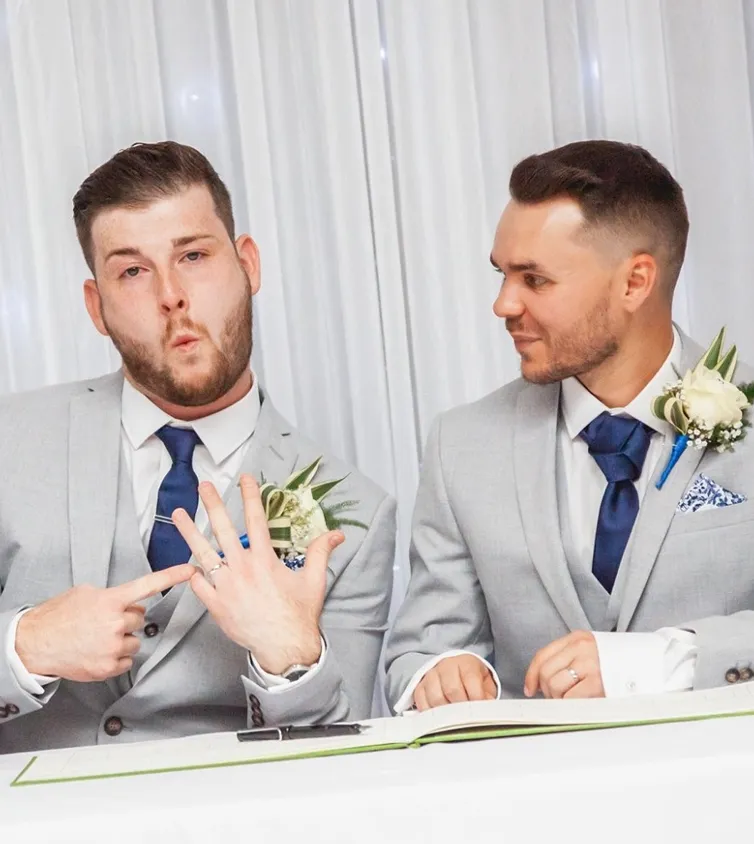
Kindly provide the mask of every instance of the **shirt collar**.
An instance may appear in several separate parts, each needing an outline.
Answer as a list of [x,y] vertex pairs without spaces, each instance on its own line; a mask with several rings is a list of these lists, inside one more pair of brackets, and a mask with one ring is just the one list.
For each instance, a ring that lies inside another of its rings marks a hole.
[[642,422],[658,433],[672,436],[674,432],[669,423],[654,416],[651,410],[652,400],[660,395],[667,384],[678,379],[682,351],[681,340],[675,327],[673,333],[673,344],[670,353],[661,367],[640,393],[624,408],[608,408],[584,387],[575,376],[563,380],[561,390],[561,410],[568,434],[572,440],[576,439],[584,428],[603,412],[607,411],[613,415],[628,415]]
[[193,428],[209,452],[214,463],[218,465],[229,456],[252,435],[262,406],[257,378],[253,376],[252,389],[242,398],[232,405],[211,415],[189,422],[174,419],[133,386],[126,378],[123,382],[122,399],[122,426],[132,447],[138,449],[165,424]]

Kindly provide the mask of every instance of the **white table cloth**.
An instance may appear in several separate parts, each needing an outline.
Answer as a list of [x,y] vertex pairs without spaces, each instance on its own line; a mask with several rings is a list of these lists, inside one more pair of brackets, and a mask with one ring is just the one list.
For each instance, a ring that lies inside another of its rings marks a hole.
[[754,716],[699,722],[473,742],[349,756],[92,781],[12,788],[8,786],[32,754],[0,755],[0,842],[66,844],[207,843],[236,842],[347,842],[351,844],[503,842],[555,842],[559,844],[676,842],[712,844],[730,836],[748,840],[754,784]]

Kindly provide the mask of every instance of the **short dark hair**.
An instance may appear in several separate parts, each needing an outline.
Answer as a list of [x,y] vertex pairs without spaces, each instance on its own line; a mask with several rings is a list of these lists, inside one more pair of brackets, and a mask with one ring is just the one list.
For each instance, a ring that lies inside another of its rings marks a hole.
[[229,191],[206,157],[195,148],[172,141],[155,143],[137,143],[119,152],[89,175],[80,186],[73,199],[73,216],[78,239],[88,266],[94,272],[91,235],[94,219],[104,209],[119,207],[138,207],[177,193],[192,186],[205,185],[212,196],[217,214],[222,221],[231,239],[235,239],[235,227]]
[[560,197],[569,197],[580,205],[587,228],[605,227],[617,233],[639,235],[644,249],[658,260],[660,279],[672,293],[684,259],[689,227],[688,215],[681,187],[666,168],[646,150],[637,145],[605,140],[591,140],[572,143],[544,153],[530,156],[517,164],[511,174],[509,188],[513,199],[523,204],[536,203]]

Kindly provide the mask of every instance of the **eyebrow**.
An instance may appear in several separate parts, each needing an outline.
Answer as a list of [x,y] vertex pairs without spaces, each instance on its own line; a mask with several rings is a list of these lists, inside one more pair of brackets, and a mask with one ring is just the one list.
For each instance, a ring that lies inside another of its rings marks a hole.
[[137,257],[141,255],[140,251],[138,249],[131,247],[122,247],[110,251],[105,258],[105,264],[114,257],[124,256],[133,257]]
[[[173,248],[179,248],[200,240],[217,240],[216,236],[209,234],[193,234],[176,238],[171,241]],[[141,251],[134,247],[120,247],[109,252],[105,258],[105,264],[114,257],[142,257]]]
[[497,272],[517,273],[515,272],[541,272],[542,268],[535,261],[528,261],[509,264],[505,270],[499,266],[492,256],[490,254],[490,263]]
[[211,239],[216,241],[217,239],[213,234],[194,234],[177,238],[172,240],[172,244],[174,248],[185,246],[199,240]]

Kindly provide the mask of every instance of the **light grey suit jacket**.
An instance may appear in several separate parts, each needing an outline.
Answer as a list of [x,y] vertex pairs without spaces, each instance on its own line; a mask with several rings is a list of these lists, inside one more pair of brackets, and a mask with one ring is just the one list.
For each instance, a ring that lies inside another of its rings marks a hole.
[[[591,628],[571,575],[560,531],[556,490],[556,437],[561,385],[536,386],[519,379],[475,403],[453,409],[437,419],[428,440],[413,524],[410,584],[386,648],[388,698],[393,706],[413,675],[427,659],[451,649],[467,649],[494,661],[506,697],[522,696],[524,675],[536,650],[574,630]],[[726,671],[754,663],[754,436],[750,434],[729,453],[687,448],[660,492],[653,485],[668,459],[669,441],[641,507],[620,568],[620,599],[611,598],[602,630],[651,631],[667,625],[695,631],[698,649],[694,686],[700,688],[726,684]],[[745,503],[693,513],[676,513],[677,504],[700,471],[729,490],[747,495]],[[695,365],[704,350],[682,336],[683,370]],[[740,364],[735,382],[754,380],[751,371]]]
[[[76,584],[115,585],[150,571],[139,535],[130,481],[121,463],[121,374],[3,398],[0,402],[0,752],[167,737],[247,727],[252,709],[267,725],[320,722],[368,716],[390,602],[394,545],[395,503],[382,490],[343,462],[326,456],[318,477],[326,479],[348,476],[332,499],[359,501],[350,515],[370,528],[345,527],[346,541],[332,555],[327,572],[327,592],[321,624],[329,651],[317,675],[284,691],[271,692],[248,677],[246,652],[226,638],[186,583],[148,602],[146,620],[152,625],[131,673],[102,683],[54,682],[40,699],[20,689],[3,652],[8,626],[20,608],[47,600]],[[280,484],[294,471],[322,453],[280,417],[266,397],[241,470]],[[240,493],[234,482],[224,498],[239,534],[245,532]],[[110,736],[104,725],[115,717],[117,736]]]

